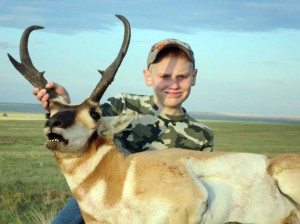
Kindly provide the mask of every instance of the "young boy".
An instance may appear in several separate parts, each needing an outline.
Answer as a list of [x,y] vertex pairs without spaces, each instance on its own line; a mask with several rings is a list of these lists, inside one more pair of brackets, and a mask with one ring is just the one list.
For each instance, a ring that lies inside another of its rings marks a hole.
[[[100,105],[104,116],[108,116],[129,115],[134,118],[130,124],[123,130],[119,133],[114,135],[114,142],[126,155],[147,150],[156,150],[174,147],[201,151],[206,150],[213,151],[213,133],[208,127],[202,124],[188,115],[186,111],[182,106],[183,102],[187,99],[191,91],[192,86],[196,84],[197,71],[193,52],[189,45],[178,40],[174,39],[166,39],[153,45],[148,56],[147,63],[147,67],[143,72],[146,85],[153,88],[154,92],[153,96],[146,96],[124,93],[108,99],[109,102]],[[71,200],[59,214],[53,223],[84,223],[80,214],[76,200],[72,198]],[[49,97],[45,89],[41,90],[36,88],[33,92],[42,103],[43,107],[47,110],[48,106],[47,101]],[[46,85],[47,88],[53,88],[69,102],[70,100],[68,93],[63,87],[55,83],[51,82]]]

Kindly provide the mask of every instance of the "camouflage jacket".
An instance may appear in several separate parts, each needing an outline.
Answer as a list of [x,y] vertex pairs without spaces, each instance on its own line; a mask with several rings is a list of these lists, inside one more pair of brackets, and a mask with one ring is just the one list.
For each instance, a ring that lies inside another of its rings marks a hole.
[[125,154],[135,153],[147,150],[152,150],[175,147],[196,150],[204,150],[213,151],[213,133],[208,127],[191,117],[187,114],[179,116],[171,116],[160,112],[158,108],[153,101],[153,96],[144,96],[124,93],[108,99],[109,102],[101,105],[103,116],[117,116],[121,114],[126,115],[133,115],[134,118],[128,126],[121,132],[114,135],[114,140],[118,147],[120,147]]

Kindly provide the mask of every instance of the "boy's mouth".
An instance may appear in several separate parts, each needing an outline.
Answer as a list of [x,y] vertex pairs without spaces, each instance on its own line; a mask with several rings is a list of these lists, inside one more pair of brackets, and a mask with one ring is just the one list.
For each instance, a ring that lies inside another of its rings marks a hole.
[[182,95],[182,92],[174,91],[169,91],[164,93],[166,94],[166,95],[170,97],[178,97]]

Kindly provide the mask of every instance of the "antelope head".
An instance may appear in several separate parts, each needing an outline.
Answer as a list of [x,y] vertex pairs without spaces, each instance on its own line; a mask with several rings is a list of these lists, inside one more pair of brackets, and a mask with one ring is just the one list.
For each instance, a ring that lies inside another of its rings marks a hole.
[[[61,153],[66,155],[71,154],[81,153],[88,149],[89,146],[93,140],[102,131],[99,131],[97,135],[97,129],[101,124],[100,120],[102,113],[99,107],[99,102],[105,91],[112,82],[121,63],[126,54],[130,40],[130,25],[126,18],[119,15],[115,15],[123,22],[125,29],[124,36],[122,45],[117,57],[109,67],[104,71],[98,71],[102,75],[100,80],[91,94],[84,102],[78,105],[70,105],[65,102],[62,97],[57,94],[54,90],[50,89],[46,90],[49,94],[49,115],[44,127],[44,132],[47,137],[46,146],[49,149],[61,154]],[[40,26],[29,26],[23,33],[20,43],[20,55],[21,63],[17,62],[13,57],[8,54],[9,59],[17,70],[35,87],[40,88],[44,88],[47,81],[43,76],[44,72],[39,72],[33,65],[28,50],[28,41],[30,33],[35,30],[44,28]]]

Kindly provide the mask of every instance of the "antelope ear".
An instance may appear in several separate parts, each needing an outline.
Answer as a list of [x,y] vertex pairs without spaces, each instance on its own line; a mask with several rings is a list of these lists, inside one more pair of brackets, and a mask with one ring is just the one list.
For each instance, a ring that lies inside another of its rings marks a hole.
[[112,133],[113,134],[119,133],[123,130],[131,123],[134,118],[134,113],[130,113],[132,114],[120,114],[119,116],[109,117],[103,117],[100,119],[100,123],[97,130],[97,133],[100,134],[107,131]]

